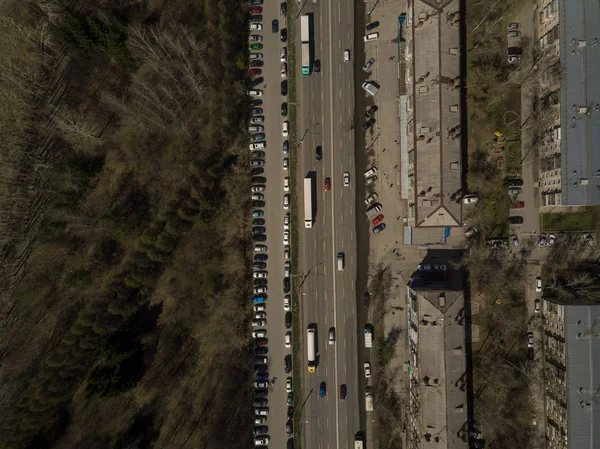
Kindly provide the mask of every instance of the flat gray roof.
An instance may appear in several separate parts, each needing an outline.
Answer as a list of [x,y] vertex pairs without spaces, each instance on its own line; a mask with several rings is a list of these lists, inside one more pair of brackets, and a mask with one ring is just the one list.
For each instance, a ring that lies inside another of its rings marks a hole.
[[559,14],[560,60],[562,69],[560,93],[561,119],[561,201],[563,205],[587,205],[600,204],[600,177],[596,176],[600,169],[600,48],[598,41],[600,37],[600,5],[598,0],[559,0]]
[[[564,305],[568,395],[568,445],[571,448],[591,449],[600,446],[600,405],[597,400],[597,396],[600,385],[600,305]],[[598,413],[599,421],[595,420]]]

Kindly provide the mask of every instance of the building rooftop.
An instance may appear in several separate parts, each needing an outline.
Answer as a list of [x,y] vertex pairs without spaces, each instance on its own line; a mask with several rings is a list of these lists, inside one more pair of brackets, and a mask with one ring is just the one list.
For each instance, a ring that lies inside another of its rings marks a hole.
[[410,147],[414,147],[413,154],[409,156],[414,167],[412,191],[408,201],[412,203],[415,227],[439,227],[462,226],[462,203],[454,201],[462,185],[460,104],[462,80],[460,76],[460,30],[458,21],[460,4],[457,0],[430,3],[436,6],[431,6],[424,1],[415,1],[412,13],[412,74],[409,107],[414,108],[412,120],[408,125],[412,133]]
[[416,295],[418,322],[418,338],[419,342],[418,357],[419,362],[420,430],[421,447],[425,449],[439,449],[444,448],[455,449],[467,447],[467,408],[465,334],[464,322],[465,318],[464,297],[462,291],[447,291],[419,289],[413,289]]
[[559,2],[560,63],[562,68],[560,94],[562,132],[561,145],[561,204],[566,205],[583,205],[600,204],[600,158],[600,81],[600,27],[600,3],[596,0],[563,0]]

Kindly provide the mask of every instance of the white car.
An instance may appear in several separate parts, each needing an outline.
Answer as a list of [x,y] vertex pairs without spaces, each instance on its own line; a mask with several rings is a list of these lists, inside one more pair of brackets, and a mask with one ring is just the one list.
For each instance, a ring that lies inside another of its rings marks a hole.
[[255,338],[266,338],[267,332],[266,330],[258,330],[252,332],[252,337]]
[[252,151],[264,149],[266,148],[265,142],[257,142],[259,143],[255,143],[249,144],[249,149]]
[[536,291],[537,293],[541,293],[542,291],[542,281],[541,277],[536,277]]
[[267,323],[266,320],[258,319],[260,320],[254,319],[253,319],[251,323],[252,327],[265,327]]
[[466,195],[463,199],[463,203],[466,204],[472,204],[477,203],[478,199],[478,196],[476,195]]
[[370,33],[364,36],[364,42],[368,42],[370,41],[377,40],[379,37],[379,33],[377,32],[373,32],[375,33]]
[[289,158],[285,157],[287,158],[283,158],[283,170],[285,170],[285,171],[289,170]]
[[260,31],[263,29],[263,25],[260,23],[252,23],[249,25],[249,29],[252,31]]
[[375,202],[378,198],[378,197],[377,193],[374,193],[370,195],[364,201],[366,206],[368,206]]
[[287,393],[291,393],[292,391],[292,377],[288,377],[286,380],[286,391]]
[[265,189],[265,185],[256,185],[251,187],[251,192],[254,193],[263,192]]
[[266,311],[266,305],[264,303],[254,304],[254,310],[255,312]]
[[349,186],[350,184],[350,176],[349,172],[344,172],[343,177],[344,186]]
[[349,49],[345,49],[343,54],[344,58],[344,62],[349,62],[350,60],[350,51]]
[[263,416],[257,416],[256,415],[254,424],[257,425],[262,425],[266,424],[267,420],[267,418]]
[[508,63],[511,64],[515,64],[519,62],[520,60],[520,56],[516,55],[511,55],[509,56],[508,57]]
[[256,89],[250,89],[252,90],[248,90],[248,95],[251,96],[257,97],[261,97],[263,93],[262,94],[262,90]]
[[250,197],[255,201],[263,201],[264,199],[264,195],[261,193],[255,193]]
[[291,310],[291,299],[290,295],[285,295],[283,301],[283,307],[286,312]]
[[376,166],[373,166],[364,172],[364,177],[367,178],[377,173],[378,170]]
[[249,41],[251,41],[258,42],[263,41],[263,36],[259,35],[250,35],[249,37]]
[[285,230],[283,234],[283,245],[289,245],[290,232],[287,230]]
[[256,312],[255,315],[254,319],[259,320],[265,320],[267,316],[266,313],[267,312],[262,311],[260,312]]
[[271,439],[267,436],[263,436],[255,438],[255,446],[261,446],[268,445],[270,440]]
[[287,65],[286,63],[282,63],[281,66],[281,77],[284,78],[287,76]]
[[285,335],[285,347],[290,349],[292,341],[292,336],[291,331],[287,331]]
[[290,179],[289,177],[285,177],[283,186],[284,192],[289,192],[290,190]]
[[290,207],[290,196],[289,194],[285,194],[283,198],[283,206],[285,210],[288,210]]
[[255,246],[254,244],[254,252],[266,252],[267,250],[267,246],[265,245],[260,244],[256,244]]
[[267,416],[269,411],[270,410],[266,407],[261,407],[259,408],[255,408],[254,410],[256,415],[261,416]]
[[553,246],[556,240],[556,235],[554,234],[549,234],[548,237],[547,245],[549,246]]
[[282,136],[284,137],[288,137],[289,133],[289,121],[284,121],[282,124]]
[[254,60],[263,59],[264,55],[261,53],[250,53],[249,59],[252,60]]
[[284,247],[284,260],[290,260],[290,248],[291,247],[288,246]]
[[253,126],[249,126],[249,132],[264,132],[264,126],[260,125],[251,125]]
[[254,287],[253,291],[255,295],[256,294],[264,294],[267,292],[267,288],[264,286],[260,286],[258,287]]
[[287,49],[286,47],[282,47],[280,53],[280,61],[283,62],[281,63],[286,62],[287,58]]
[[289,211],[284,217],[284,230],[288,230],[290,228],[290,224],[291,218]]
[[370,362],[366,361],[368,362],[364,362],[364,369],[365,377],[367,378],[371,377],[371,367]]
[[290,261],[286,261],[284,265],[284,277],[290,277],[291,275],[291,265]]
[[253,277],[256,278],[266,278],[268,277],[268,273],[265,271],[256,271],[253,273]]

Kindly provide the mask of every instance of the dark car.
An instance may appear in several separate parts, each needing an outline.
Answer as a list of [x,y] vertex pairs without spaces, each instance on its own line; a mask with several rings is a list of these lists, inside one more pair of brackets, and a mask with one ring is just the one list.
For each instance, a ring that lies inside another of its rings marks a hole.
[[362,129],[365,131],[367,131],[370,127],[374,125],[376,121],[374,118],[372,118],[370,119],[362,125]]
[[249,22],[262,22],[263,18],[262,15],[250,15],[249,18]]
[[522,216],[510,216],[508,220],[510,224],[522,224],[523,222],[524,221]]
[[256,176],[252,178],[252,184],[265,184],[267,180],[266,181],[266,177],[258,176]]
[[284,154],[288,154],[289,152],[289,141],[287,140],[286,139],[283,143],[282,149]]
[[264,61],[260,60],[253,60],[251,61],[250,62],[250,67],[260,67],[264,66]]
[[268,390],[266,389],[258,389],[254,391],[254,395],[255,399],[268,397]]
[[315,152],[315,157],[317,161],[320,161],[322,158],[322,146],[317,146]]
[[253,168],[251,171],[251,175],[253,176],[260,175],[264,173],[264,168],[260,168],[260,167],[258,168]]
[[260,398],[255,398],[253,406],[256,407],[262,407],[267,405],[268,403],[268,399],[265,397],[258,397]]
[[523,186],[523,179],[519,178],[510,178],[505,181],[508,186]]
[[253,269],[258,270],[265,270],[267,266],[268,265],[264,262],[254,262],[253,265]]
[[313,66],[313,71],[316,73],[320,73],[321,65],[320,60],[315,60]]
[[294,449],[294,442],[293,438],[289,438],[286,445],[286,449]]
[[320,387],[319,394],[320,398],[324,398],[326,395],[326,384],[325,382],[321,382]]
[[282,82],[281,80],[281,94],[282,96],[286,96],[288,92],[288,85],[287,80],[283,80]]
[[265,381],[269,380],[269,377],[268,373],[264,372],[263,372],[256,374],[256,381]]
[[[266,346],[268,343],[268,339],[266,338],[259,338],[254,340],[255,344],[259,346]],[[264,376],[264,378],[260,379],[258,377],[260,376],[257,376],[257,381],[261,381],[268,380],[268,376]],[[262,375],[260,375],[261,376],[262,378]]]
[[380,24],[380,22],[378,21],[374,21],[366,26],[366,30],[369,31],[370,31],[375,28],[377,28]]
[[264,82],[264,78],[261,76],[260,76],[251,81],[250,85],[251,87],[255,87],[263,83]]
[[257,254],[254,256],[254,260],[257,261],[267,261],[268,259],[268,255],[266,254]]
[[285,317],[285,327],[286,329],[290,329],[292,326],[292,313],[290,312],[286,312]]
[[281,105],[281,114],[284,118],[285,117],[288,115],[288,106],[287,102],[283,102]]
[[292,418],[293,417],[293,413],[294,411],[293,406],[289,406],[287,410],[287,415],[288,419]]
[[263,4],[263,0],[250,0],[250,4],[254,6],[259,6]]
[[280,32],[280,40],[283,44],[284,43],[287,41],[287,30],[286,28],[282,28]]
[[291,437],[293,434],[293,420],[291,419],[289,419],[286,424],[286,433],[287,437]]
[[252,222],[253,226],[264,226],[265,222],[266,221],[262,218],[254,218]]
[[290,373],[292,370],[292,358],[290,354],[289,354],[285,356],[284,361],[284,372],[286,373]]
[[253,107],[255,107],[262,106],[263,102],[262,100],[258,99],[254,99],[250,101],[250,105]]
[[268,434],[268,430],[269,431],[267,426],[256,426],[255,428],[254,426],[253,432],[255,436]]
[[289,277],[285,277],[283,281],[283,292],[286,294],[290,292],[290,281]]
[[386,229],[386,225],[385,223],[381,223],[373,228],[373,234],[377,234],[381,232]]
[[347,393],[347,388],[345,384],[342,384],[340,387],[340,399],[345,401]]
[[255,208],[260,208],[265,207],[265,201],[261,200],[253,200],[252,203],[252,207]]
[[251,114],[258,115],[262,114],[263,113],[263,109],[261,108],[251,108]]
[[274,19],[272,22],[272,31],[273,33],[277,33],[279,29],[279,24],[277,19]]
[[378,106],[377,105],[373,105],[365,112],[365,115],[368,119],[369,118],[378,110]]
[[264,346],[259,346],[255,347],[255,354],[260,355],[264,355],[268,353],[268,347]]
[[[253,151],[251,154],[251,158],[253,158],[260,159],[265,157],[265,152],[263,151]],[[264,139],[264,137],[261,138]],[[261,139],[260,137],[259,140]],[[263,187],[265,187],[264,185]]]
[[253,241],[256,242],[264,242],[267,240],[267,236],[264,234],[254,234],[252,237]]
[[363,295],[363,304],[365,308],[368,308],[369,306],[370,294],[369,292],[365,292]]
[[283,18],[284,17],[287,15],[287,4],[286,2],[282,2],[280,6],[280,14]]

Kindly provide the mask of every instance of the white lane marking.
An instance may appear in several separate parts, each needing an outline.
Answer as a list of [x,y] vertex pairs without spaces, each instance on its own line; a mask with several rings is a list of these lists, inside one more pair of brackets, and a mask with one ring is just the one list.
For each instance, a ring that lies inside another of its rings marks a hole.
[[342,96],[342,89],[340,89],[339,93],[339,97],[341,100]]

